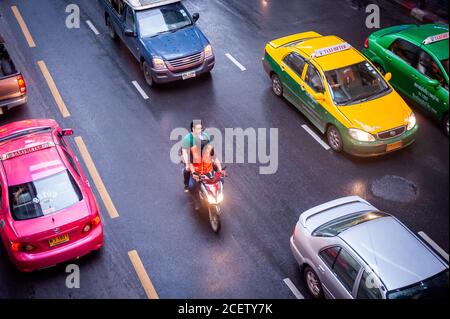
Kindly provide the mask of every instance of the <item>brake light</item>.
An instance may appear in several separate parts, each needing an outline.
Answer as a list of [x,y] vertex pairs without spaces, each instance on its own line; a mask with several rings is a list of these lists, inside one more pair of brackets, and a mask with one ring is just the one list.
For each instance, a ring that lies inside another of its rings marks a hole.
[[24,79],[22,75],[21,75],[17,77],[17,80],[19,88],[21,94],[25,94],[27,91],[26,84]]
[[12,243],[11,245],[11,249],[15,252],[29,252],[35,250],[35,248],[33,245],[25,243]]
[[365,49],[369,48],[369,40],[368,36],[365,40],[364,44],[364,48],[367,48]]
[[95,227],[101,223],[101,219],[99,215],[98,215],[95,217],[88,223],[84,226],[82,231],[83,233],[87,233],[93,229]]

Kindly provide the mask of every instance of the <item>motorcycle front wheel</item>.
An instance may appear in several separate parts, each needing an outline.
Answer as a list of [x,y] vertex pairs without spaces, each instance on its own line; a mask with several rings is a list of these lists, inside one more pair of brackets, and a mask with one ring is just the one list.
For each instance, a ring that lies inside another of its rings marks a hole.
[[214,232],[217,233],[219,232],[221,227],[220,214],[221,213],[220,208],[219,206],[209,206],[208,211],[209,209],[209,218],[211,227]]

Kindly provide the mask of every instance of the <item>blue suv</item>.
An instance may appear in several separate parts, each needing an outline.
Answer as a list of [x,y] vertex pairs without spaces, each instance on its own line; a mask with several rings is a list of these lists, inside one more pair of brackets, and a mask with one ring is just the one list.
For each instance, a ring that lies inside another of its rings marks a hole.
[[116,39],[120,38],[140,63],[147,83],[151,87],[156,84],[189,79],[205,73],[209,73],[213,69],[215,62],[214,52],[208,40],[196,24],[199,17],[198,13],[190,14],[180,0],[101,0],[105,10],[105,19],[111,38]]

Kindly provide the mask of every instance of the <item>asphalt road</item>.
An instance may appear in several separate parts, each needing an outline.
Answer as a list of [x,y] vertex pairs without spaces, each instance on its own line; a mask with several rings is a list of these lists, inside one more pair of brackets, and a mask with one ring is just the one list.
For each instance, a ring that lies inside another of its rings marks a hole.
[[[318,204],[348,195],[361,195],[380,209],[395,215],[415,232],[424,231],[447,252],[449,239],[449,143],[436,124],[418,111],[420,134],[414,146],[390,155],[372,159],[358,159],[324,150],[301,126],[313,126],[295,108],[272,94],[269,80],[262,69],[261,58],[265,42],[280,36],[310,30],[339,36],[360,49],[365,38],[372,31],[363,26],[366,16],[364,3],[343,0],[333,1],[186,0],[185,4],[191,12],[200,12],[199,24],[215,48],[217,63],[211,77],[203,77],[154,89],[147,88],[138,64],[123,45],[110,39],[104,24],[103,11],[96,0],[5,0],[0,3],[0,29],[28,83],[29,103],[0,117],[0,125],[27,118],[54,118],[83,138],[120,216],[114,220],[109,217],[102,202],[106,244],[103,250],[75,261],[81,271],[81,289],[66,289],[66,264],[30,274],[19,273],[8,260],[4,248],[0,247],[0,298],[147,298],[128,256],[129,251],[136,250],[159,296],[165,298],[295,298],[283,280],[288,277],[307,299],[308,295],[289,247],[289,238],[300,213]],[[194,117],[204,119],[208,127],[225,128],[279,128],[279,169],[275,175],[259,175],[259,164],[230,164],[226,187],[222,230],[219,235],[212,234],[206,217],[193,211],[189,198],[182,192],[181,167],[172,163],[169,154],[174,143],[169,137],[174,128],[187,126]],[[63,119],[36,62],[40,59],[45,62],[71,114]],[[415,21],[393,7],[382,11],[382,27]],[[36,48],[29,48],[11,9],[12,4],[18,7],[36,43]],[[66,5],[77,3],[81,10],[81,28],[66,29]],[[138,81],[149,97],[145,101],[131,82]],[[225,56],[230,54],[247,69],[243,72]],[[87,25],[89,19],[101,34],[96,36]]]

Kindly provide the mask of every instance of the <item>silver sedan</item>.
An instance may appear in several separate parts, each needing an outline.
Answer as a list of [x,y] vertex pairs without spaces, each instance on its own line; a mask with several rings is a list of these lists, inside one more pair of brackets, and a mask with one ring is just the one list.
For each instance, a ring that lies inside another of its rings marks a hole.
[[361,198],[353,196],[329,202],[311,209],[301,214],[290,241],[291,249],[295,258],[301,267],[308,289],[314,298],[320,298],[353,299],[351,298],[374,299],[447,298],[449,290],[449,263],[419,238],[396,218],[379,210]]

